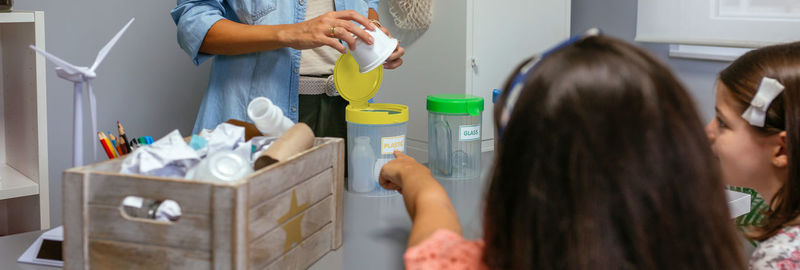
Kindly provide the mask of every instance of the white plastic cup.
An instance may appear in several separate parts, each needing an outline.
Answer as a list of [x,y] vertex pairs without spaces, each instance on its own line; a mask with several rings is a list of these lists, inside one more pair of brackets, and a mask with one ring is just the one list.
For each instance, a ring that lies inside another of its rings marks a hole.
[[351,52],[354,58],[359,65],[359,70],[362,74],[368,72],[383,64],[397,47],[399,43],[398,39],[389,38],[384,32],[377,28],[371,31],[364,29],[366,31],[373,37],[374,42],[371,46],[360,39],[356,39],[356,49]]
[[253,169],[248,161],[235,152],[226,150],[217,152],[202,160],[187,176],[189,178],[206,181],[223,181],[225,182],[237,180],[253,172]]
[[267,97],[259,97],[252,100],[249,104],[247,110],[247,114],[261,133],[266,136],[279,136],[293,126],[295,123],[285,116],[280,108],[276,106]]

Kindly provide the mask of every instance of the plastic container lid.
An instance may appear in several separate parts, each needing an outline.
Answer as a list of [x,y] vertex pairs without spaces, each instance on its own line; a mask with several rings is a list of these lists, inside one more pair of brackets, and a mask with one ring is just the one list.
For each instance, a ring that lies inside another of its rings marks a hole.
[[351,103],[346,108],[346,121],[359,124],[382,125],[404,123],[408,121],[408,107],[403,105],[395,104],[367,103],[377,92],[381,86],[382,80],[383,67],[380,66],[366,73],[359,72],[359,66],[350,53],[339,56],[334,68],[334,81],[336,88],[340,95]]
[[335,64],[333,73],[334,81],[337,90],[342,97],[357,107],[364,107],[368,106],[368,102],[377,92],[381,86],[382,80],[383,67],[379,66],[371,71],[364,73],[360,73],[358,64],[349,52],[340,56]]
[[427,96],[427,110],[430,112],[457,114],[468,114],[474,116],[480,115],[484,108],[484,98],[471,95],[459,94],[440,94],[438,95],[431,95]]
[[384,125],[404,123],[408,121],[409,114],[408,113],[408,107],[404,105],[379,103],[372,103],[367,107],[356,107],[352,105],[347,105],[346,110],[345,121],[359,124],[380,125]]
[[494,104],[496,104],[497,101],[502,94],[502,90],[498,89],[493,89],[492,102]]

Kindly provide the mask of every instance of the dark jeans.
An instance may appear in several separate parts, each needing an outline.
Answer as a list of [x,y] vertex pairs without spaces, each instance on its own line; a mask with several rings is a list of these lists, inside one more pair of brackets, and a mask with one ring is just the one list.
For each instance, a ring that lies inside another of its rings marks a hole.
[[345,108],[349,103],[340,96],[331,97],[324,94],[318,95],[299,95],[299,122],[305,123],[311,127],[316,137],[335,137],[347,139],[347,127],[345,119]]
[[317,95],[299,95],[299,122],[303,122],[310,126],[316,137],[335,137],[345,139],[345,176],[347,176],[348,165],[347,162],[347,126],[345,118],[345,107],[349,104],[346,100],[339,96],[334,97],[323,94]]

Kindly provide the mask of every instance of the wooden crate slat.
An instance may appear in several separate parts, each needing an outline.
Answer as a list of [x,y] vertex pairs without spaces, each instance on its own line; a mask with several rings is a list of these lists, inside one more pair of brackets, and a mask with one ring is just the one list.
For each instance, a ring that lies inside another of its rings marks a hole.
[[279,163],[262,169],[268,171],[251,176],[248,180],[249,188],[249,207],[259,204],[311,177],[331,167],[335,161],[335,149],[333,143],[326,143],[315,147],[302,155],[294,158],[288,161]]
[[205,252],[181,249],[176,249],[131,243],[102,240],[89,240],[89,247],[90,255],[88,268],[95,269],[195,269],[199,270],[210,269],[211,265],[211,257],[209,252]]
[[277,260],[264,269],[271,270],[298,269],[306,269],[325,255],[330,249],[329,245],[332,241],[333,229],[335,226],[332,224],[328,224],[322,229],[304,240],[302,245],[299,245],[285,254],[284,257]]
[[238,188],[227,186],[216,186],[213,188],[212,209],[212,230],[213,244],[212,248],[213,256],[213,265],[214,269],[247,269],[247,246],[247,192],[246,188]]
[[[268,233],[250,244],[250,267],[261,268],[282,255],[286,252],[285,245],[287,237],[287,230],[280,228]],[[301,215],[296,216],[280,226],[289,225],[294,222],[300,222],[300,233],[303,239],[305,239],[322,228],[326,225],[331,223],[330,203],[334,200],[330,196],[318,204],[312,206]],[[300,243],[293,243],[295,245]]]
[[85,247],[87,246],[86,231],[87,227],[85,226],[87,218],[85,198],[84,179],[85,174],[76,171],[68,170],[63,173],[63,211],[64,231],[63,254],[65,258],[70,258],[64,261],[64,269],[84,269],[88,260],[88,251]]
[[156,200],[169,199],[176,201],[181,207],[182,213],[201,214],[210,214],[210,203],[206,200],[197,200],[200,198],[211,198],[211,185],[206,183],[180,180],[166,181],[141,175],[111,174],[93,173],[89,183],[89,193],[87,199],[89,204],[113,206],[120,206],[124,198],[128,196],[137,196]]
[[278,195],[266,202],[250,209],[249,216],[251,221],[250,226],[249,241],[252,241],[274,229],[278,226],[278,219],[286,213],[290,208],[292,193],[296,194],[296,197],[299,204],[308,203],[312,205],[327,197],[331,194],[330,183],[333,176],[333,170],[329,169],[303,182],[292,189]]
[[210,234],[210,221],[206,215],[182,215],[179,220],[171,224],[147,220],[128,219],[122,216],[119,207],[112,207],[88,205],[89,213],[88,234],[90,238],[96,238],[119,241],[179,248],[195,249],[209,252],[211,243]]

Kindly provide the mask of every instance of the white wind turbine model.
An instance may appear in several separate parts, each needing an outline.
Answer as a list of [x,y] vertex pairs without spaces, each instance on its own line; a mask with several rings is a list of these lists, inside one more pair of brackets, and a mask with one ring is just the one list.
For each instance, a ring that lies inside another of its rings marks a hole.
[[30,44],[30,48],[43,55],[49,60],[57,65],[56,72],[59,77],[65,79],[74,83],[74,106],[73,119],[74,123],[73,132],[73,167],[75,167],[83,165],[83,127],[82,114],[83,110],[82,101],[82,87],[84,84],[89,91],[89,96],[93,130],[97,131],[96,114],[96,100],[90,82],[97,77],[95,71],[104,58],[126,30],[136,18],[132,18],[99,52],[92,66],[87,68],[73,65]]

